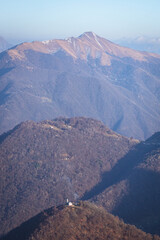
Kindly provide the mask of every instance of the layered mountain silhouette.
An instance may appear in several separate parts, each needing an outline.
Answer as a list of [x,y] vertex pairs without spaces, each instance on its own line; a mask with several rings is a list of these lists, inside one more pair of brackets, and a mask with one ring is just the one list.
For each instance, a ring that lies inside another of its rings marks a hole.
[[66,40],[51,40],[39,42],[24,43],[14,47],[0,54],[0,112],[1,116],[0,121],[0,132],[2,133],[13,128],[16,125],[23,121],[30,120],[38,121],[63,116],[71,117],[78,116],[86,116],[101,120],[111,129],[123,135],[140,139],[145,139],[160,129],[160,55],[137,51],[117,45],[91,32],[87,32],[76,38],[70,38]]
[[0,217],[1,233],[5,233],[33,216],[43,210],[54,205],[64,204],[67,198],[73,201],[82,198],[85,192],[90,190],[99,182],[104,171],[110,171],[117,162],[133,147],[138,143],[138,141],[121,136],[108,129],[100,122],[92,119],[78,118],[73,118],[69,119],[63,118],[52,121],[46,121],[39,123],[32,122],[32,121],[20,124],[16,128],[0,137],[0,177],[1,187],[0,194],[1,198],[0,205]]
[[2,238],[2,240],[27,240],[31,239],[46,240],[52,239],[57,240],[75,240],[79,239],[105,240],[107,239],[120,240],[124,239],[129,240],[159,240],[160,237],[145,233],[138,229],[134,226],[126,224],[118,218],[108,213],[102,208],[88,202],[81,202],[75,205],[69,206],[63,205],[61,206],[49,208],[21,225]]

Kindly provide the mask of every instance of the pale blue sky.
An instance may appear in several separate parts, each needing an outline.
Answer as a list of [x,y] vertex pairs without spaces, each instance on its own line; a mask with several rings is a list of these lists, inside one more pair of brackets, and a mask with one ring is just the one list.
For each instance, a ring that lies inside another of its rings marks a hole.
[[132,38],[143,35],[150,37],[160,37],[160,0],[85,0],[0,0],[0,7],[1,11],[0,16],[0,35],[9,40],[22,41],[41,40],[57,38],[64,38],[72,36],[76,37],[86,31],[91,31],[110,40],[126,37],[127,38]]

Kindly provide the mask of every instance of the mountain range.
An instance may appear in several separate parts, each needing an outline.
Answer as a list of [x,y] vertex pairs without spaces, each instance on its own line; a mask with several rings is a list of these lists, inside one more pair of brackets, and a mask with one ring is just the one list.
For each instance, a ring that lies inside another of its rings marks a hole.
[[71,117],[78,116],[82,116],[91,117],[102,121],[111,129],[123,135],[143,140],[149,137],[160,129],[160,55],[151,53],[137,51],[117,45],[99,36],[92,32],[87,32],[76,38],[71,37],[65,40],[50,40],[38,42],[27,43],[23,43],[1,53],[0,60],[0,134],[11,129],[22,121],[30,120],[39,121],[46,119],[52,119],[61,116]]
[[65,203],[68,197],[71,201],[84,200],[94,201],[97,205],[101,205],[111,213],[120,217],[127,223],[132,224],[146,232],[160,235],[160,209],[159,205],[160,197],[160,179],[159,175],[160,171],[159,157],[160,153],[160,133],[158,132],[144,142],[122,136],[109,129],[101,122],[93,119],[81,117],[77,118],[65,118],[61,117],[54,120],[46,120],[38,123],[31,121],[25,122],[18,125],[10,131],[0,136],[0,180],[1,184],[0,195],[1,200],[0,205],[0,216],[1,234],[4,234],[13,229],[45,209],[49,207],[60,205]]

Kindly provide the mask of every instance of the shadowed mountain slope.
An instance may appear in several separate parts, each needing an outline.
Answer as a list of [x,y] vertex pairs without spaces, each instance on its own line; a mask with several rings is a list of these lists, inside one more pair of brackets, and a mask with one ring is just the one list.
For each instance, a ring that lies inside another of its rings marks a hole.
[[1,233],[5,233],[33,216],[49,206],[63,204],[67,198],[73,201],[82,197],[85,192],[88,191],[101,181],[101,175],[106,171],[110,171],[120,159],[124,157],[132,147],[136,145],[138,141],[121,136],[108,129],[100,122],[92,119],[82,118],[60,118],[52,121],[44,121],[40,123],[36,123],[31,121],[23,123],[19,125],[11,131],[6,134],[1,135],[0,140],[0,179],[1,185],[0,196],[1,200],[0,205],[0,217]]
[[123,135],[140,139],[144,139],[151,136],[155,132],[160,130],[160,55],[149,53],[140,52],[117,45],[91,32],[87,32],[76,38],[70,38],[66,40],[51,40],[39,42],[25,43],[16,46],[11,49],[0,54],[0,132],[3,133],[23,121],[30,120],[38,121],[63,116],[71,117],[78,116],[85,116],[95,118],[102,121],[113,130],[118,132]]
[[96,206],[88,202],[81,202],[76,206],[70,206],[54,207],[44,211],[21,225],[17,228],[10,232],[3,240],[36,240],[34,239],[43,240],[47,240],[51,239],[58,240],[76,240],[81,239],[85,240],[89,239],[96,240],[107,240],[105,239],[120,240],[124,239],[127,240],[159,240],[160,238],[158,236],[154,236],[145,233],[135,227],[131,225],[125,224],[116,217],[108,213],[102,208]]
[[86,193],[83,197],[83,199],[90,199],[98,204],[102,204],[107,210],[120,217],[126,222],[133,224],[147,232],[155,233],[160,235],[160,208],[159,204],[160,200],[160,133],[156,133],[150,138],[146,141],[139,144],[116,164],[111,171],[104,173],[101,181],[90,191]]

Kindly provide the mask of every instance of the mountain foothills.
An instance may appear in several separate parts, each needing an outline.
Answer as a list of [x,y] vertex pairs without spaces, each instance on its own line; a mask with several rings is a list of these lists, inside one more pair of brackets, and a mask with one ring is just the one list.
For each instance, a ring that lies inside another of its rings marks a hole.
[[160,133],[156,133],[150,138],[144,142],[140,142],[131,138],[124,137],[112,131],[99,121],[88,118],[78,117],[80,118],[59,118],[38,123],[31,121],[25,122],[18,125],[12,130],[0,136],[0,180],[1,184],[0,195],[1,200],[0,205],[0,216],[1,234],[4,234],[23,223],[25,221],[47,208],[64,204],[68,197],[71,201],[84,200],[89,200],[101,205],[111,213],[120,217],[127,223],[132,224],[146,232],[160,235],[160,208],[159,204],[160,200]]
[[82,198],[85,192],[89,191],[97,184],[101,181],[101,175],[106,171],[110,171],[120,159],[124,157],[132,147],[136,145],[138,141],[121,136],[106,128],[101,122],[90,119],[80,118],[73,118],[69,119],[63,118],[52,121],[44,121],[40,123],[36,123],[31,121],[20,124],[9,133],[1,135],[0,154],[0,180],[1,184],[0,195],[0,217],[1,233],[5,233],[48,207],[65,203],[67,198],[73,201]]
[[101,207],[101,208],[88,202],[81,202],[77,205],[53,207],[42,212],[36,216],[24,223],[19,227],[15,229],[5,236],[2,240],[41,240],[47,240],[51,239],[58,240],[85,240],[89,239],[96,240],[107,240],[105,239],[120,240],[124,239],[127,240],[159,240],[160,237],[142,232],[143,231],[139,230],[134,226],[126,224],[107,212]]
[[46,119],[52,119],[56,117],[63,116],[71,117],[78,116],[86,116],[101,120],[111,129],[123,135],[140,139],[145,139],[149,137],[160,128],[160,55],[151,53],[137,51],[117,45],[91,32],[87,32],[76,38],[71,38],[64,40],[53,40],[20,44],[0,54],[0,132],[3,133],[23,121],[29,120],[40,121]]

